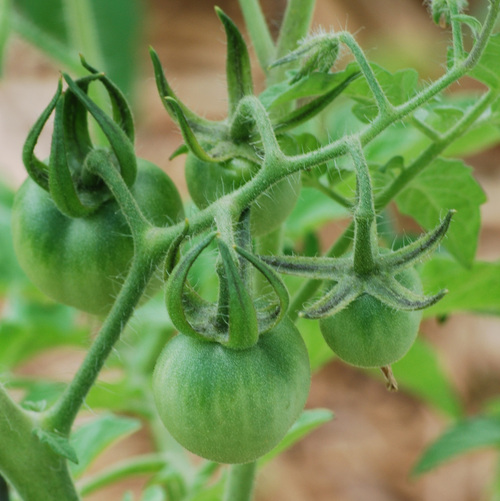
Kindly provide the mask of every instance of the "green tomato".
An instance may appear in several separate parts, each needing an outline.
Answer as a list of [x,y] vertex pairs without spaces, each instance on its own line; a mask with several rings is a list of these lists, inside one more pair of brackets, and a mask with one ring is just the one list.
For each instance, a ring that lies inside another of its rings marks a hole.
[[[111,199],[104,203],[90,216],[83,218],[70,218],[60,212],[50,197],[49,193],[28,178],[16,194],[13,210],[13,237],[15,250],[19,263],[32,282],[44,293],[59,302],[96,315],[103,315],[108,312],[122,285],[133,256],[133,242],[129,227],[115,200]],[[179,193],[172,181],[163,171],[153,164],[144,160],[139,160],[137,178],[131,189],[132,194],[146,217],[155,225],[163,226],[178,222],[183,216],[183,208]],[[157,291],[161,282],[153,278],[145,296]]]
[[[215,163],[205,162],[199,159],[193,153],[188,153],[185,166],[185,173],[188,189],[192,199],[198,208],[203,209],[222,196],[235,190],[250,180],[258,168],[254,163],[241,159],[234,159],[225,163]],[[278,182],[255,200],[251,207],[251,225],[252,233],[256,236],[262,236],[272,231],[280,226],[292,211],[297,201],[301,187],[301,180],[300,173],[296,173]]]
[[[396,310],[384,304],[374,297],[364,293],[338,313],[320,320],[320,329],[326,342],[336,355],[349,364],[361,367],[382,367],[394,363],[405,355],[416,339],[422,315],[421,311],[408,311]],[[422,287],[418,273],[413,268],[402,272],[395,277],[400,283],[415,293],[422,294]]]
[[310,387],[310,371],[307,350],[300,334],[291,321],[285,319],[275,328],[261,336],[257,344],[247,350],[234,350],[221,345],[180,334],[169,342],[158,359],[153,378],[153,392],[159,414],[165,426],[175,439],[188,450],[202,457],[221,463],[246,463],[257,459],[275,447],[298,417],[304,407]]

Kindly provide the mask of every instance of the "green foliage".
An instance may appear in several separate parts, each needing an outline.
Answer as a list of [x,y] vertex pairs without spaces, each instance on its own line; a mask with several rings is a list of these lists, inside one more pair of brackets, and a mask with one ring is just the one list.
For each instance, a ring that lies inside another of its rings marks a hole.
[[471,266],[475,256],[480,227],[480,205],[485,202],[486,198],[481,188],[472,175],[472,169],[467,167],[460,161],[455,160],[437,159],[415,178],[409,186],[400,193],[396,199],[397,205],[401,212],[412,216],[426,229],[432,228],[439,220],[446,209],[454,209],[458,212],[454,217],[454,222],[443,244],[450,253],[464,266]]
[[78,427],[73,433],[71,439],[71,444],[75,451],[78,458],[78,463],[71,466],[73,474],[77,477],[81,476],[99,454],[112,444],[119,440],[123,439],[141,428],[140,420],[107,414],[99,417]]
[[445,283],[450,293],[441,301],[424,312],[425,316],[445,317],[456,312],[470,312],[480,314],[500,315],[500,263],[477,261],[469,268],[465,268],[445,255],[438,255],[424,265],[421,271],[421,275],[426,288],[433,290],[439,289]]
[[414,469],[414,474],[422,474],[437,467],[446,462],[462,454],[485,447],[492,447],[496,448],[500,447],[500,416],[478,416],[459,421],[453,425],[426,450]]

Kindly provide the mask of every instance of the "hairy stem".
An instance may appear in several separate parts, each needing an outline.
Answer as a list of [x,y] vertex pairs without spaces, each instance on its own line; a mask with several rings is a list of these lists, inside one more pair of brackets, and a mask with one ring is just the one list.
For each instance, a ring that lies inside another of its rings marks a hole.
[[229,475],[227,481],[223,501],[251,501],[253,495],[253,491],[256,469],[256,462],[251,462],[251,463],[231,465]]
[[64,435],[69,435],[74,420],[88,393],[95,382],[106,360],[138,303],[155,269],[156,263],[152,262],[144,253],[138,253],[132,263],[131,269],[113,307],[75,376],[55,405],[47,411],[45,418],[46,426]]

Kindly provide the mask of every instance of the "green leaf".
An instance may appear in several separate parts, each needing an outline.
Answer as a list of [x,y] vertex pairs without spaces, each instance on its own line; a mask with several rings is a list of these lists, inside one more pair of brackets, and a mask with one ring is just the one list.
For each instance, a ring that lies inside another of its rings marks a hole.
[[453,425],[430,446],[424,453],[413,470],[414,474],[419,475],[431,470],[439,466],[445,462],[459,455],[478,449],[488,447],[500,447],[500,416],[479,416],[461,421]]
[[[391,73],[380,66],[372,62],[371,66],[383,90],[391,103],[396,106],[402,104],[415,94],[417,90],[418,80],[418,74],[416,70],[412,69],[404,69]],[[368,122],[374,119],[378,113],[378,109],[375,100],[366,80],[363,78],[352,83],[343,94],[350,97],[358,103],[353,110],[357,117],[364,122]]]
[[450,291],[442,300],[428,309],[424,310],[424,316],[445,316],[455,312],[470,312],[486,314],[500,315],[500,262],[491,263],[487,262],[474,262],[471,268],[465,269],[447,256],[436,255],[432,260],[425,263],[420,272],[426,290],[432,292],[445,288]]
[[314,188],[304,187],[301,191],[296,205],[286,222],[286,232],[292,238],[298,238],[307,233],[316,230],[331,220],[345,218],[349,216],[349,211],[345,208]]
[[75,319],[77,313],[74,309],[60,305],[48,300],[32,288],[26,286],[21,290],[17,287],[10,289],[6,298],[0,328],[0,364],[4,369],[13,367],[42,350],[58,346],[87,346],[88,342],[89,330],[86,326],[76,325]]
[[401,192],[396,199],[399,210],[403,213],[412,216],[421,226],[427,230],[431,229],[438,223],[445,211],[453,209],[457,211],[454,217],[449,231],[442,245],[464,266],[471,266],[475,255],[480,227],[480,205],[486,201],[485,195],[481,188],[472,175],[472,169],[466,166],[460,160],[449,160],[440,158],[435,161],[414,179],[408,187]]
[[49,432],[39,428],[34,428],[33,433],[40,441],[50,447],[52,451],[60,456],[65,458],[69,460],[74,464],[78,464],[78,458],[76,453],[74,449],[70,444],[67,438],[60,436],[55,433]]
[[283,452],[290,447],[303,438],[308,435],[317,428],[333,419],[334,415],[329,409],[315,409],[313,410],[305,410],[289,430],[283,440],[272,450],[259,460],[259,464],[264,464]]
[[470,76],[484,83],[493,90],[500,90],[500,67],[498,63],[500,59],[500,33],[496,33],[490,37],[483,53],[479,61],[470,73]]
[[298,99],[314,96],[324,95],[333,90],[354,75],[360,71],[356,64],[349,64],[345,70],[333,73],[312,73],[306,77],[291,85],[287,82],[283,82],[269,87],[260,94],[259,98],[263,104],[267,109]]
[[408,353],[399,361],[392,365],[393,372],[401,388],[413,394],[448,415],[455,417],[461,415],[462,411],[459,399],[457,395],[441,365],[438,355],[429,343],[419,337]]
[[27,18],[46,33],[59,42],[68,43],[68,35],[64,15],[63,0],[45,0],[41,2],[38,0],[13,0],[12,5],[16,7],[21,15]]
[[128,436],[141,428],[140,420],[123,417],[118,417],[110,414],[106,414],[90,422],[83,425],[74,431],[71,437],[71,444],[77,452],[80,461],[78,465],[71,467],[73,475],[77,477],[81,475],[98,455],[113,443]]
[[66,386],[64,383],[37,380],[33,381],[25,381],[24,384],[14,385],[17,386],[25,387],[27,391],[26,392],[21,403],[24,408],[41,411],[45,410],[47,407],[55,403],[57,399],[62,393]]

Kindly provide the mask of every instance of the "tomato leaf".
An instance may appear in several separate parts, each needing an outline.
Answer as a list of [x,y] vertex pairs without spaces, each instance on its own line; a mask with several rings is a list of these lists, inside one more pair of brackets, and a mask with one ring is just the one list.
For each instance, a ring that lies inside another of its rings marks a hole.
[[444,159],[440,158],[435,161],[416,177],[409,186],[397,196],[396,202],[400,211],[415,218],[418,223],[428,231],[436,225],[447,210],[456,209],[456,213],[447,236],[442,245],[464,266],[471,266],[475,255],[480,227],[480,205],[486,201],[485,194],[472,175],[472,169],[466,166],[462,161]]
[[313,410],[305,410],[289,430],[284,438],[275,448],[265,455],[259,460],[259,464],[261,465],[266,463],[284,451],[309,434],[317,428],[333,419],[334,415],[329,409],[315,409]]
[[413,473],[419,475],[431,470],[452,459],[459,455],[478,449],[488,447],[500,447],[500,416],[476,416],[478,417],[468,418],[453,425],[430,446],[424,453],[414,468]]
[[[396,106],[405,102],[416,93],[418,82],[418,74],[416,70],[412,69],[404,69],[391,73],[380,66],[372,63],[371,66],[381,86],[391,103]],[[378,109],[375,100],[366,80],[362,78],[351,84],[345,92],[345,95],[351,97],[357,103],[352,110],[359,120],[366,123],[374,119],[378,113]],[[352,63],[349,67],[358,65]]]
[[420,272],[425,288],[430,291],[435,291],[445,287],[450,291],[442,300],[428,309],[424,310],[424,316],[444,316],[458,311],[500,315],[500,262],[491,263],[487,262],[474,262],[471,268],[465,269],[447,256],[437,255],[431,260],[424,264]]
[[69,460],[74,464],[78,464],[78,458],[76,453],[74,449],[66,438],[56,434],[56,433],[49,432],[40,428],[35,428],[32,433],[43,443],[49,446],[52,451],[60,456],[65,458]]
[[340,86],[346,81],[350,81],[351,77],[360,71],[356,64],[349,64],[345,70],[331,73],[314,72],[296,82],[290,85],[288,81],[282,82],[269,87],[260,94],[259,98],[267,109],[298,99],[316,96],[324,95]]
[[80,460],[78,465],[71,465],[71,469],[74,476],[79,477],[100,453],[113,443],[126,437],[141,428],[140,420],[106,414],[101,416],[94,420],[81,426],[73,432],[70,441],[72,445],[77,453]]
[[479,61],[469,75],[484,83],[493,90],[500,90],[500,69],[498,62],[500,59],[500,33],[496,33],[490,37],[485,49],[483,52]]
[[448,415],[456,417],[460,415],[462,411],[459,399],[440,363],[437,353],[433,350],[432,346],[421,338],[418,338],[407,354],[399,361],[392,365],[393,372],[401,388],[418,397]]

